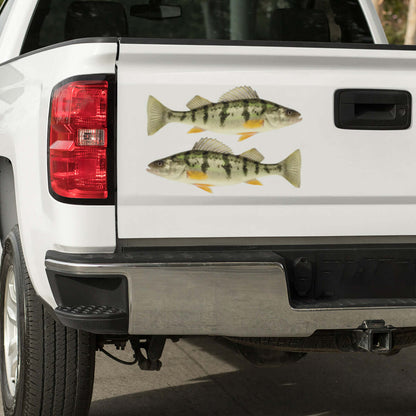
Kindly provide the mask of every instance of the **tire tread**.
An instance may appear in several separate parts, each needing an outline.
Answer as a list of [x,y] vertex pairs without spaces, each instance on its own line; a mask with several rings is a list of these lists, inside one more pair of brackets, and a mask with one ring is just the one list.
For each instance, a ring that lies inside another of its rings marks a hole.
[[[22,396],[17,399],[23,401],[22,406],[16,406],[16,412],[22,407],[24,416],[88,416],[93,387],[95,364],[95,337],[91,334],[65,327],[53,317],[37,296],[30,280],[23,258],[21,245],[17,226],[12,232],[17,242],[17,254],[20,258],[22,285],[24,289],[24,308],[25,322],[23,351],[24,361],[21,365],[24,367],[21,383],[23,383]],[[20,416],[20,413],[13,413],[7,412],[7,416]]]

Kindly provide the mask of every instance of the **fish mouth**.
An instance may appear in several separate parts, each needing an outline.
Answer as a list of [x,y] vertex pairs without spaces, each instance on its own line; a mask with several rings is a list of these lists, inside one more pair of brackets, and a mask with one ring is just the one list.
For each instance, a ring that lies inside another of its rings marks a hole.
[[157,170],[158,169],[147,168],[146,170],[147,172],[156,176],[163,177],[164,177],[166,176]]

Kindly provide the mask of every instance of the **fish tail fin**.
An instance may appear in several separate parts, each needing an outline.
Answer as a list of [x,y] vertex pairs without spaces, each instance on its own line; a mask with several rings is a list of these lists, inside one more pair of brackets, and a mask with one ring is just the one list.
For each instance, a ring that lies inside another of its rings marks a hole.
[[282,167],[281,175],[294,186],[299,189],[301,185],[301,153],[299,149],[290,155],[283,161],[278,164]]
[[147,108],[148,118],[148,135],[150,136],[154,134],[158,131],[168,123],[167,118],[168,113],[172,110],[169,109],[152,96],[149,96]]

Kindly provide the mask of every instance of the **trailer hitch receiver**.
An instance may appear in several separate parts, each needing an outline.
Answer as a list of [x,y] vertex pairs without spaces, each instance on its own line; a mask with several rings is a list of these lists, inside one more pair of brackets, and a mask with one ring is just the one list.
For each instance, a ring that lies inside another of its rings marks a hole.
[[363,322],[363,323],[358,330],[353,331],[353,337],[356,347],[360,350],[381,354],[386,354],[391,353],[393,345],[393,333],[396,329],[394,327],[386,325],[384,320],[368,320]]

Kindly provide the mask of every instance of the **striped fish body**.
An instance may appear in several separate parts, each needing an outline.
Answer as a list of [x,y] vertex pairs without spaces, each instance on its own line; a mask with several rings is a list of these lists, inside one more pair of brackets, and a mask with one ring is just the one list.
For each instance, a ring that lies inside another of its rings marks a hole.
[[190,151],[175,155],[171,157],[173,163],[183,164],[184,168],[182,175],[175,180],[185,183],[192,184],[204,184],[214,186],[221,186],[234,185],[254,180],[257,178],[272,175],[278,175],[282,172],[280,164],[272,165],[267,165],[247,159],[247,158],[230,154],[218,153],[206,151]]
[[152,162],[149,166],[149,172],[168,179],[202,187],[234,185],[244,183],[255,185],[262,185],[257,179],[263,177],[274,175],[281,175],[296,187],[300,187],[300,154],[299,149],[282,162],[275,164],[262,164],[263,157],[256,149],[252,149],[240,155],[233,155],[226,146],[214,139],[201,139],[192,150],[180,153]]
[[189,111],[182,112],[176,111],[167,111],[167,122],[178,122],[197,127],[202,130],[206,130],[228,134],[238,134],[242,132],[264,132],[285,126],[283,121],[279,124],[272,125],[271,120],[274,113],[279,114],[280,110],[283,114],[284,109],[278,105],[271,102],[259,99],[248,99],[228,102],[221,102],[208,105]]

